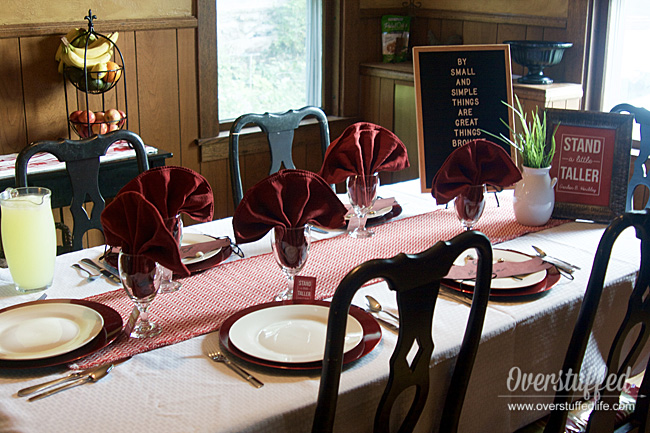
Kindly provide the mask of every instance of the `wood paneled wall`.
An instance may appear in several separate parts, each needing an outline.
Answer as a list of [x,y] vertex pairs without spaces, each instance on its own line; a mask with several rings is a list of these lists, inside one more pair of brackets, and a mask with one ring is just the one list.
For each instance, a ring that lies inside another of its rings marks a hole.
[[[175,154],[168,164],[183,165],[202,173],[213,187],[215,198],[215,217],[232,215],[228,160],[223,158],[203,158],[198,140],[216,141],[221,132],[217,116],[216,71],[216,15],[214,3],[198,1],[194,4],[195,17],[96,22],[98,32],[120,31],[118,45],[124,56],[129,128],[142,136],[146,143]],[[85,22],[0,26],[0,119],[0,154],[16,152],[32,141],[68,136],[64,83],[53,58],[61,36],[73,27],[86,26]],[[496,43],[508,39],[546,39],[569,40],[575,44],[559,67],[548,72],[561,80],[581,83],[584,60],[584,40],[588,0],[568,0],[567,19],[529,16],[510,16],[498,13],[483,14],[426,9],[416,10],[411,37],[414,44],[427,45],[430,34],[442,42],[452,35],[460,34],[465,43]],[[381,18],[382,14],[405,13],[405,9],[361,8],[359,0],[338,0],[325,3],[326,32],[325,45],[324,107],[328,115],[346,117],[345,121],[334,125],[342,127],[361,115],[364,102],[360,97],[360,64],[381,61]],[[302,162],[297,155],[296,165],[313,165],[312,155],[318,152],[318,141],[306,134],[298,146],[307,146],[302,153],[310,156]],[[121,82],[114,93],[107,96],[107,103],[124,104],[124,93]],[[86,102],[68,86],[69,105],[71,110]],[[333,139],[339,134],[336,130],[331,135]]]
[[[499,9],[500,1],[485,0],[492,13],[482,13],[447,10],[443,11],[424,7],[412,9],[413,17],[410,36],[412,45],[431,45],[431,36],[440,43],[447,43],[453,36],[461,36],[463,44],[494,44],[513,39],[571,41],[575,45],[566,52],[561,65],[545,70],[555,80],[582,84],[585,60],[585,46],[589,0],[568,0],[566,17],[535,16],[535,1],[530,1],[530,13],[526,15],[509,14]],[[361,63],[381,62],[381,16],[391,14],[404,15],[408,13],[407,8],[369,8],[370,0],[347,0],[342,2],[341,13],[341,59],[339,95],[337,109],[340,116],[363,112],[364,101],[359,99],[359,80]],[[522,67],[513,63],[513,74],[520,74],[524,72]],[[428,7],[436,2],[432,0],[427,2]],[[365,7],[361,9],[361,1]]]

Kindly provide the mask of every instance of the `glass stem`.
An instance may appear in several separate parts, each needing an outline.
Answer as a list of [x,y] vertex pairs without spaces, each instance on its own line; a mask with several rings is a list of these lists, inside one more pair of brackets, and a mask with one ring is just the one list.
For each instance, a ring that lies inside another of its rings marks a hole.
[[139,321],[142,323],[148,323],[148,308],[149,304],[138,303],[137,305],[140,312]]
[[359,215],[358,216],[359,222],[358,231],[362,231],[362,232],[366,230],[367,214],[368,213],[364,213]]

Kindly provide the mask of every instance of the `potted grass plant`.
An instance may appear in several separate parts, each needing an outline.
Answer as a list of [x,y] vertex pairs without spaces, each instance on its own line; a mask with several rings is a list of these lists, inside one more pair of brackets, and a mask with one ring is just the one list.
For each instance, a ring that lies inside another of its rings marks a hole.
[[547,127],[545,110],[540,116],[538,107],[529,115],[523,109],[519,100],[515,95],[516,107],[503,102],[514,112],[519,128],[514,129],[502,119],[512,134],[513,140],[502,134],[498,136],[488,131],[483,131],[491,136],[509,144],[517,151],[518,161],[522,174],[522,179],[515,186],[513,207],[516,219],[520,224],[530,226],[539,226],[547,223],[552,214],[555,202],[554,188],[558,178],[551,179],[550,174],[551,165],[555,154],[555,138],[556,126],[551,137],[547,141]]

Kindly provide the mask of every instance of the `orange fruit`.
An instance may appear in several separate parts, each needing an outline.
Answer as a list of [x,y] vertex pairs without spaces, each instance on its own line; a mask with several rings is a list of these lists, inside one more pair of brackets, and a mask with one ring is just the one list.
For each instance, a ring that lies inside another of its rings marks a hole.
[[121,74],[121,67],[115,62],[110,61],[106,63],[106,67],[107,73],[103,76],[103,80],[110,83],[115,82],[120,78]]

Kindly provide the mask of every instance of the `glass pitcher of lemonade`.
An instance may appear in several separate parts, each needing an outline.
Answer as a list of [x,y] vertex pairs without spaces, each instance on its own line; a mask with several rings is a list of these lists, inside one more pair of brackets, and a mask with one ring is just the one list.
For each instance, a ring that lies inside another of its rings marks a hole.
[[24,293],[40,291],[48,288],[52,284],[56,254],[56,237],[55,226],[51,206],[51,191],[45,188],[35,187],[21,187],[19,188],[8,188],[0,194],[2,244],[9,269],[17,290]]

